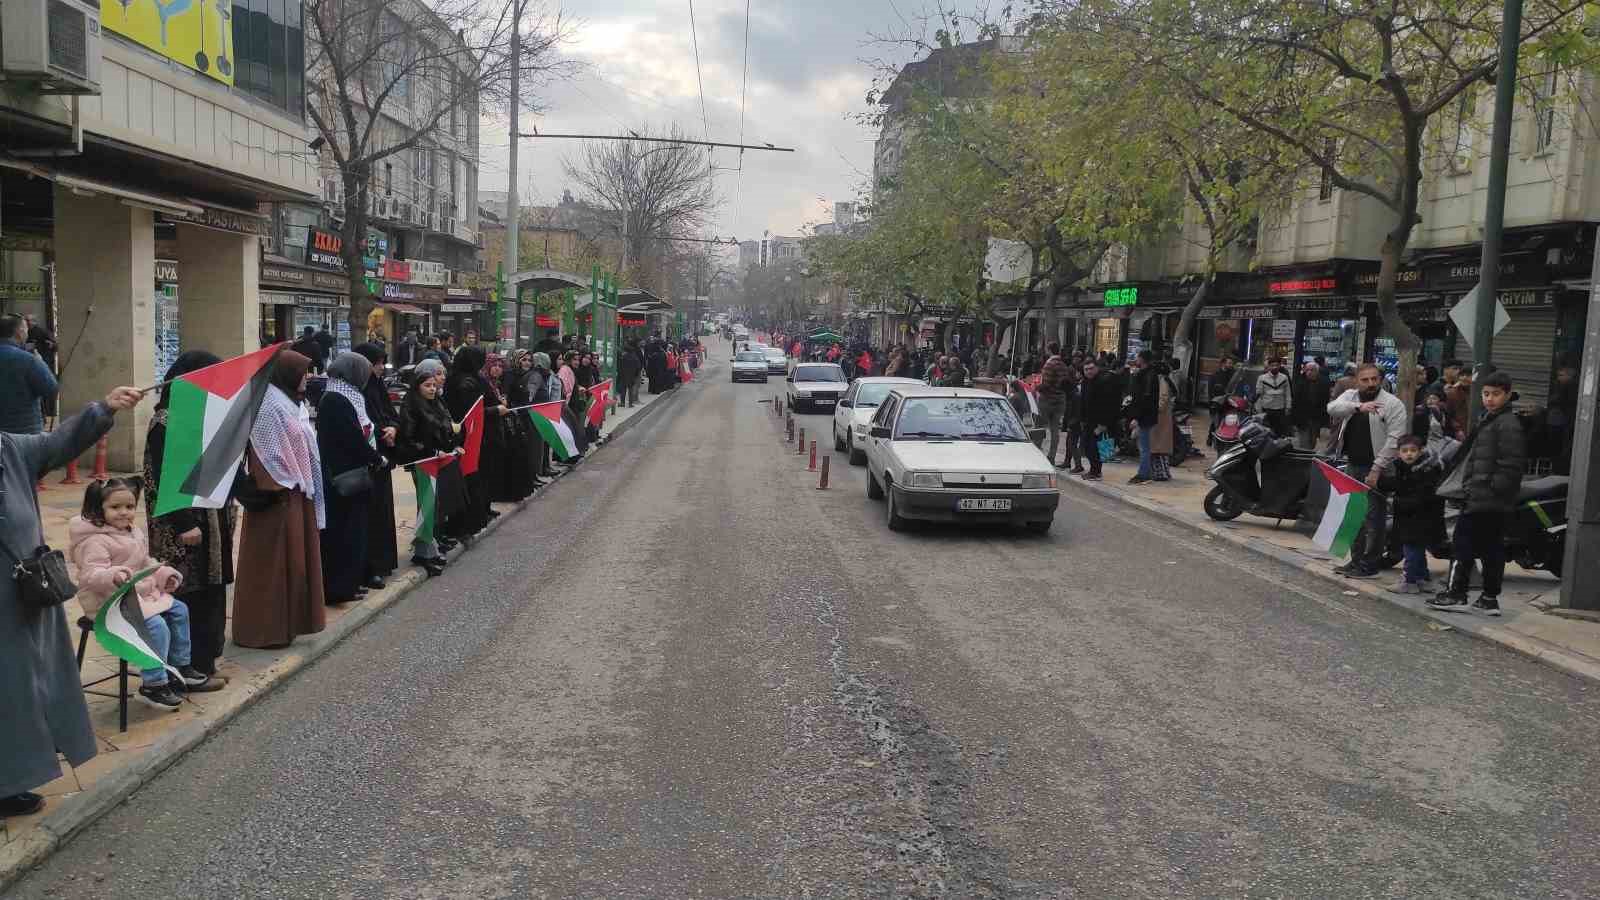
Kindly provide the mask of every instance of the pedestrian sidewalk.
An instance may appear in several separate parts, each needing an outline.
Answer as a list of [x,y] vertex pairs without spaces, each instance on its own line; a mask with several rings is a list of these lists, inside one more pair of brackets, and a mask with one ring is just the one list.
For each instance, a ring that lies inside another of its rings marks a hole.
[[[1504,613],[1500,619],[1489,619],[1470,613],[1446,613],[1427,608],[1421,596],[1396,594],[1388,589],[1401,579],[1398,567],[1369,580],[1343,578],[1332,571],[1337,562],[1313,544],[1309,533],[1288,520],[1282,522],[1245,515],[1230,522],[1218,522],[1205,515],[1201,501],[1214,485],[1203,476],[1215,457],[1208,451],[1204,458],[1191,458],[1182,467],[1172,468],[1172,482],[1131,485],[1127,483],[1137,469],[1136,460],[1106,463],[1101,482],[1087,482],[1063,471],[1061,480],[1065,490],[1087,490],[1123,501],[1180,524],[1278,560],[1329,581],[1331,586],[1348,595],[1361,594],[1405,609],[1438,623],[1507,647],[1579,676],[1600,682],[1600,621],[1590,616],[1556,609],[1561,583],[1553,575],[1508,564],[1500,604]],[[1448,563],[1429,557],[1433,577],[1441,583]],[[1203,440],[1203,420],[1198,421],[1193,432]]]
[[[395,470],[396,543],[403,567],[387,579],[387,586],[356,603],[328,607],[325,631],[298,639],[287,648],[268,650],[242,649],[229,643],[218,669],[230,682],[222,691],[192,695],[179,712],[162,712],[130,700],[127,732],[120,731],[116,678],[93,688],[113,697],[86,696],[100,751],[96,757],[78,768],[61,759],[62,777],[36,790],[47,798],[45,810],[31,816],[0,819],[0,893],[14,879],[55,850],[61,842],[111,808],[269,690],[332,647],[379,612],[428,579],[408,563],[416,516],[414,483],[403,471]],[[53,548],[67,549],[67,522],[80,511],[87,473],[80,474],[81,484],[62,485],[62,472],[48,474],[39,497],[46,539]],[[695,386],[691,385],[658,396],[641,392],[638,405],[610,412],[602,430],[609,442],[661,402]],[[117,673],[118,660],[89,637],[81,677],[86,682]],[[517,503],[494,503],[501,516],[489,525],[491,530],[527,503],[535,501],[548,487]],[[70,624],[82,614],[75,599],[65,605]],[[137,671],[130,672],[129,693],[138,691]],[[74,653],[80,631],[71,627]],[[589,452],[604,452],[604,443]]]

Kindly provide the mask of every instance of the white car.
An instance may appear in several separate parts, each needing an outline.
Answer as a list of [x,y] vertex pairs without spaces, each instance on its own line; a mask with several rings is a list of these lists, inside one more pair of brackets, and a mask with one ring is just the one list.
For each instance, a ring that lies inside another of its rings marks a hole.
[[766,359],[760,352],[741,350],[734,355],[731,371],[731,381],[736,383],[742,380],[758,381],[764,384],[768,381],[768,367]]
[[898,385],[920,386],[925,383],[915,379],[892,377],[862,377],[853,382],[849,390],[836,406],[833,423],[834,450],[848,452],[849,464],[858,466],[865,464],[869,425],[879,406],[892,388]]
[[831,411],[849,387],[848,380],[837,363],[797,363],[787,379],[789,383],[788,394],[789,408],[797,410],[805,405],[814,408],[823,407]]
[[982,389],[897,386],[882,400],[870,423],[867,441],[867,497],[886,500],[888,528],[900,531],[909,519],[955,522],[985,521],[1021,524],[1040,534],[1049,531],[1059,500],[1055,468],[1031,439],[1008,399]]
[[780,374],[786,373],[788,369],[788,356],[781,348],[773,347],[765,347],[762,351],[765,355],[770,372]]

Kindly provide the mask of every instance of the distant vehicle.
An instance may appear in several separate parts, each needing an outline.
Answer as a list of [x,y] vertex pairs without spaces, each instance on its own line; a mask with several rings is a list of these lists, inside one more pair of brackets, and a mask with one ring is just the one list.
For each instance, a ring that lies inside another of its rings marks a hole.
[[836,406],[833,422],[834,450],[847,452],[849,463],[857,466],[866,464],[866,446],[869,425],[878,407],[895,385],[922,385],[921,380],[893,377],[864,377],[856,380]]
[[752,350],[747,351],[741,350],[734,356],[731,372],[731,382],[737,382],[742,380],[767,382],[769,372],[766,357],[761,352]]
[[790,409],[798,409],[804,406],[815,408],[822,407],[832,410],[835,404],[848,388],[848,382],[840,366],[833,363],[797,363],[789,377],[788,401]]
[[788,368],[788,356],[781,348],[771,347],[765,347],[762,351],[765,355],[770,372],[781,374],[787,373]]
[[912,519],[957,522],[1001,522],[1020,524],[1040,534],[1049,531],[1060,499],[1053,465],[1032,441],[1009,401],[984,389],[895,386],[882,401],[869,424],[867,454],[867,497],[886,500],[887,527],[898,532]]

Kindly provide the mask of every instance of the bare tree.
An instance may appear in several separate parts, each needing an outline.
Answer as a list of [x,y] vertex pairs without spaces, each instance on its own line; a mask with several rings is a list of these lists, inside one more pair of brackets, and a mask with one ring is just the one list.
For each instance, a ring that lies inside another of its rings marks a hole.
[[[625,141],[587,141],[576,157],[564,160],[564,170],[588,202],[612,213],[620,228],[623,253],[617,268],[634,283],[649,289],[663,289],[670,241],[705,225],[720,203],[705,150],[686,144]],[[685,133],[675,125],[665,132],[632,132],[637,137],[660,137],[675,140],[687,139]]]
[[[363,276],[363,244],[378,189],[374,179],[384,161],[412,150],[427,151],[414,165],[396,165],[405,181],[417,181],[413,205],[445,195],[442,216],[459,215],[448,177],[436,174],[434,150],[446,160],[477,157],[480,103],[508,102],[510,74],[520,67],[522,105],[537,111],[538,89],[555,79],[572,75],[575,63],[559,58],[558,48],[573,36],[570,24],[531,0],[307,0],[307,112],[318,131],[324,164],[334,170],[342,188],[342,254],[349,277],[352,328],[366,321],[372,303]],[[514,18],[521,16],[521,48],[514,52],[510,40]]]

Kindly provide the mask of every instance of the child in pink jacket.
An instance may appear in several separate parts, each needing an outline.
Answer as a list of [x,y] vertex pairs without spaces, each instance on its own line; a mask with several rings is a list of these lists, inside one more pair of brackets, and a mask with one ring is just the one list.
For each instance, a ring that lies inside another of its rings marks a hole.
[[134,527],[142,484],[135,478],[114,478],[91,483],[86,490],[80,516],[69,521],[70,557],[76,567],[79,587],[77,598],[86,616],[95,618],[116,589],[139,572],[155,566],[157,570],[137,583],[135,588],[152,648],[182,675],[182,681],[169,684],[168,670],[159,667],[142,671],[137,699],[156,709],[176,711],[182,702],[176,691],[210,691],[222,687],[190,665],[191,641],[187,607],[171,595],[183,582],[179,572],[151,558],[144,529]]

